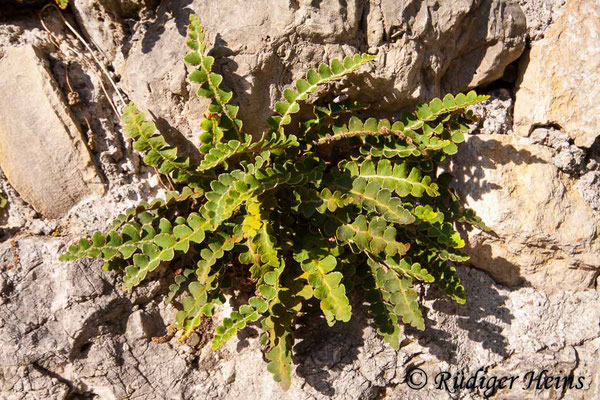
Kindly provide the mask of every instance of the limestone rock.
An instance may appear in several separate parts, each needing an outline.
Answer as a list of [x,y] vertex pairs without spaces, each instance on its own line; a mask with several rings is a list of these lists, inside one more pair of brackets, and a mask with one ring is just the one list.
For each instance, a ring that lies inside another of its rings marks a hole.
[[86,37],[111,61],[116,57],[123,42],[125,34],[120,16],[118,12],[118,5],[111,1],[71,0],[71,6],[75,16]]
[[600,227],[600,221],[594,213],[593,206],[573,187],[574,181],[560,171],[553,163],[553,153],[551,148],[542,145],[528,144],[508,135],[472,135],[459,151],[459,156],[454,160],[452,170],[457,180],[458,189],[467,203],[499,237],[495,237],[473,229],[468,235],[469,249],[472,264],[488,272],[498,281],[511,285],[526,283],[550,292],[562,289],[581,289],[592,287],[600,265],[600,242],[597,238]]
[[113,65],[123,61],[122,47],[125,41],[127,34],[127,27],[125,19],[137,16],[142,7],[154,7],[158,0],[107,0],[103,1],[89,0],[70,0],[70,6],[79,25],[87,39],[93,43]]
[[522,136],[528,136],[534,127],[547,125],[558,126],[572,138],[576,146],[589,148],[600,134],[600,107],[596,99],[600,96],[600,49],[595,39],[600,35],[600,3],[595,0],[574,0],[567,3],[553,25],[548,29],[543,40],[534,43],[529,54],[521,63],[522,76],[517,86],[514,116],[517,133]]
[[[111,187],[104,197],[86,196],[62,218],[46,222],[31,213],[16,213],[20,200],[9,185],[1,184],[11,201],[10,218],[20,217],[7,230],[10,239],[0,245],[0,398],[14,400],[94,398],[103,399],[284,399],[481,399],[483,394],[465,390],[450,394],[435,388],[433,378],[440,370],[473,373],[481,367],[492,375],[521,375],[532,370],[585,377],[583,390],[552,391],[503,391],[496,398],[600,399],[600,297],[597,290],[584,290],[598,280],[599,158],[593,151],[575,159],[577,146],[552,124],[521,143],[511,136],[513,99],[502,89],[491,91],[492,99],[476,111],[486,119],[455,159],[460,193],[500,237],[490,237],[474,230],[468,234],[473,263],[496,279],[521,287],[504,287],[481,270],[461,265],[457,270],[467,292],[467,304],[462,306],[445,299],[435,287],[423,288],[426,331],[406,328],[399,352],[387,346],[368,323],[360,293],[350,294],[354,313],[351,323],[328,327],[315,302],[298,326],[292,387],[284,393],[266,369],[256,324],[247,327],[215,353],[210,348],[210,337],[203,328],[186,343],[153,344],[152,337],[166,335],[166,326],[174,321],[175,308],[161,301],[171,279],[163,268],[155,271],[159,281],[145,282],[133,291],[121,292],[119,274],[102,271],[99,259],[60,264],[56,259],[71,239],[105,229],[108,222],[127,207],[158,194],[154,188],[140,185],[148,179],[143,172],[120,168],[138,159],[127,151],[114,152],[114,159],[96,153]],[[217,70],[225,75],[225,84],[236,91],[248,131],[257,133],[284,86],[319,62],[359,51],[378,54],[369,78],[361,74],[350,81],[349,95],[361,89],[365,100],[393,112],[420,99],[493,81],[522,51],[526,37],[540,39],[562,0],[462,0],[445,3],[433,0],[257,1],[171,0],[154,10],[155,0],[72,0],[71,6],[83,34],[94,41],[114,64],[123,89],[140,107],[151,111],[160,127],[174,140],[192,139],[205,106],[185,79],[189,70],[182,62],[188,14],[196,11],[206,25]],[[6,23],[0,16],[0,52],[12,53],[11,45],[48,42],[35,14]],[[120,144],[118,126],[112,119],[98,87],[78,110],[92,113],[101,151]],[[93,167],[78,130],[61,128],[67,152],[57,156],[40,152],[37,162],[56,157],[61,178],[69,177],[73,164],[86,171]],[[69,115],[52,85],[53,92],[11,90],[11,96],[27,93],[31,103],[61,116]],[[404,375],[416,365],[429,373],[429,385],[418,391],[407,388]],[[81,64],[77,86],[91,91],[85,75],[93,75],[81,60],[69,58],[72,64]],[[564,174],[559,167],[582,173],[581,179]],[[51,199],[58,185],[38,191]],[[54,76],[65,75],[59,61],[53,65]],[[63,117],[67,127],[75,126],[72,117]],[[65,237],[51,237],[57,226]],[[74,140],[64,133],[77,132]]]
[[[458,396],[434,388],[433,378],[440,370],[474,372],[481,367],[490,374],[523,376],[528,370],[573,373],[592,383],[583,390],[570,392],[568,399],[598,398],[600,373],[596,357],[600,356],[600,294],[592,289],[575,293],[561,290],[552,296],[531,287],[512,289],[495,284],[487,274],[472,268],[460,267],[458,272],[468,294],[467,305],[459,305],[443,298],[440,292],[429,286],[424,295],[427,329],[423,332],[407,329],[400,351],[393,350],[378,337],[373,327],[365,323],[367,310],[360,303],[360,296],[351,296],[355,316],[349,323],[328,327],[317,304],[302,320],[296,336],[301,340],[295,348],[295,366],[292,386],[286,393],[280,389],[266,370],[256,326],[249,326],[215,353],[208,344],[196,349],[173,341],[163,344],[152,344],[150,336],[164,334],[166,325],[174,320],[174,308],[165,305],[157,295],[163,288],[144,285],[132,292],[120,293],[118,274],[101,271],[101,261],[58,262],[55,255],[65,248],[61,238],[22,238],[13,245],[0,243],[0,263],[4,265],[19,256],[11,268],[0,271],[0,398],[10,400],[82,398],[116,399],[127,398],[196,400],[233,398],[245,399],[358,399],[395,398],[452,399]],[[417,365],[429,374],[429,384],[420,391],[410,390],[404,380],[406,372]],[[532,391],[502,393],[501,397],[530,398]],[[481,399],[476,393],[462,389],[459,398]],[[547,399],[560,399],[560,393],[545,392]]]
[[196,11],[205,25],[218,71],[224,73],[225,85],[236,93],[234,101],[241,105],[240,116],[249,132],[257,133],[264,129],[272,106],[279,98],[284,87],[318,64],[331,58],[368,51],[378,56],[371,69],[372,77],[360,76],[352,78],[350,95],[360,89],[362,102],[371,102],[375,108],[396,111],[400,108],[445,92],[465,90],[500,78],[506,66],[518,58],[525,47],[526,25],[525,16],[518,5],[502,0],[473,1],[465,0],[449,3],[421,0],[402,2],[387,0],[376,1],[320,2],[303,1],[286,4],[272,0],[264,0],[249,8],[241,1],[226,2],[178,0],[162,4],[158,9],[156,22],[132,38],[132,46],[121,74],[125,88],[133,100],[162,118],[165,128],[174,127],[192,138],[202,109],[186,105],[188,99],[195,96],[186,81],[186,70],[181,60],[184,54],[185,32],[189,14]]
[[538,40],[543,38],[545,32],[551,25],[556,15],[565,4],[565,0],[518,0],[518,4],[521,6],[526,18],[529,38],[533,40]]
[[490,95],[489,99],[481,103],[476,104],[471,107],[478,119],[472,130],[478,134],[513,134],[512,113],[514,102],[509,90],[502,88],[485,94]]
[[66,105],[56,84],[43,61],[43,55],[31,45],[15,48],[7,48],[0,60],[0,68],[2,75],[0,82],[0,92],[4,94],[0,99],[0,164],[11,185],[18,191],[20,196],[46,217],[55,218],[64,214],[75,204],[84,197],[93,193],[103,194],[104,186],[82,138],[80,129]]
[[553,148],[556,151],[552,161],[555,166],[565,172],[570,173],[574,173],[581,169],[585,161],[586,156],[586,152],[580,148],[570,143],[570,139],[567,134],[553,128],[536,128],[529,137],[533,143],[540,144]]

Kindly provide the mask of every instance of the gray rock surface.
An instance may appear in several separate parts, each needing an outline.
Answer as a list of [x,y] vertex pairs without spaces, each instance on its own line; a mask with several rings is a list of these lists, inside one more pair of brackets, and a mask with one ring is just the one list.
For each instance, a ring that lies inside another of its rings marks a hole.
[[[574,399],[593,398],[600,394],[596,383],[600,377],[595,360],[600,354],[600,295],[594,290],[573,293],[562,291],[549,295],[532,288],[509,289],[494,283],[485,273],[466,267],[458,269],[469,296],[468,305],[461,306],[444,299],[434,290],[426,291],[427,328],[425,332],[407,331],[399,352],[383,344],[371,327],[363,323],[366,310],[354,299],[356,314],[350,323],[328,328],[317,307],[303,319],[298,335],[302,340],[296,347],[296,364],[293,385],[288,392],[281,391],[264,367],[255,327],[248,327],[216,353],[209,346],[191,347],[173,342],[155,345],[150,338],[165,334],[165,326],[172,321],[174,309],[162,303],[159,295],[167,288],[156,284],[145,285],[133,292],[121,293],[115,274],[102,272],[98,262],[58,263],[55,257],[64,240],[55,238],[23,238],[0,246],[0,258],[6,267],[0,275],[0,395],[4,399],[37,399],[90,398],[95,395],[102,399],[143,398],[147,399],[266,398],[280,399],[415,398],[455,398],[430,384],[422,390],[412,391],[403,381],[407,371],[416,366],[427,372],[431,378],[441,370],[473,373],[482,366],[489,375],[523,375],[529,370],[573,373],[594,384],[586,385],[585,391],[570,390],[565,397]],[[535,393],[530,391],[510,391],[511,398],[532,398]],[[480,399],[480,395],[463,389],[461,399]]]
[[530,135],[530,139],[532,143],[541,144],[553,148],[555,151],[552,162],[556,167],[568,173],[576,173],[583,165],[586,158],[586,152],[582,149],[572,144],[568,135],[555,128],[536,128]]
[[46,217],[53,218],[62,216],[85,196],[104,193],[104,186],[100,175],[83,140],[81,131],[70,110],[65,106],[59,90],[46,65],[42,53],[31,46],[6,48],[0,62],[0,69],[4,75],[0,83],[0,92],[5,93],[0,99],[0,164],[10,183],[19,193],[21,197]]
[[514,101],[511,93],[508,89],[502,88],[485,94],[491,97],[483,102],[472,106],[472,110],[479,119],[473,128],[473,132],[477,134],[513,134],[513,113]]
[[[467,233],[475,267],[459,266],[458,270],[467,292],[467,305],[456,306],[431,287],[423,290],[427,329],[423,332],[406,329],[400,352],[386,346],[367,323],[359,292],[351,296],[355,313],[351,322],[328,328],[316,307],[304,317],[298,329],[293,386],[283,393],[267,372],[258,341],[258,327],[248,327],[216,353],[207,345],[212,328],[210,320],[185,344],[153,342],[152,338],[164,336],[176,309],[161,302],[168,284],[168,271],[158,271],[159,281],[122,293],[118,274],[103,272],[99,261],[59,263],[56,257],[72,239],[102,228],[125,208],[161,193],[156,178],[140,164],[123,135],[100,83],[108,85],[86,51],[53,15],[45,20],[59,41],[59,53],[31,10],[0,14],[0,54],[19,46],[36,45],[50,60],[46,73],[55,80],[54,88],[68,94],[67,75],[82,101],[71,107],[72,117],[94,140],[90,157],[108,181],[105,195],[86,196],[59,219],[45,219],[23,200],[0,172],[0,187],[9,199],[9,209],[0,216],[0,363],[0,399],[253,399],[483,399],[485,392],[466,389],[452,394],[436,389],[433,379],[441,371],[472,373],[483,367],[488,376],[520,375],[518,387],[492,396],[499,399],[600,399],[600,311],[598,250],[600,148],[578,148],[571,134],[548,123],[528,139],[515,139],[513,120],[514,92],[506,73],[499,89],[497,80],[520,55],[528,39],[537,44],[552,27],[563,0],[462,0],[453,2],[380,0],[259,2],[188,0],[156,1],[110,0],[72,0],[67,16],[90,42],[94,43],[127,96],[154,115],[158,126],[191,154],[204,107],[184,78],[188,71],[182,62],[185,28],[190,12],[197,12],[206,25],[217,67],[225,76],[225,84],[236,91],[245,124],[253,132],[260,131],[272,105],[286,85],[319,62],[359,51],[377,54],[369,79],[365,74],[350,80],[349,96],[361,90],[363,101],[375,103],[383,115],[447,91],[456,91],[497,81],[487,90],[492,98],[474,111],[483,118],[458,157],[462,180],[458,191],[498,234],[497,238],[474,231]],[[523,390],[524,374],[544,369],[555,375],[584,377],[583,389]],[[421,391],[408,388],[405,374],[417,366],[429,374],[429,382]],[[333,86],[326,96],[340,94]],[[55,107],[68,108],[62,99]]]
[[186,71],[180,60],[186,51],[183,47],[186,24],[190,13],[197,11],[205,25],[218,68],[225,74],[225,83],[235,91],[240,108],[240,115],[249,131],[257,133],[264,129],[270,110],[286,85],[305,73],[307,69],[331,58],[367,51],[377,55],[369,79],[362,76],[353,80],[354,92],[360,90],[362,99],[388,111],[439,95],[443,92],[465,90],[500,78],[506,66],[518,58],[525,47],[526,23],[524,15],[519,6],[500,0],[473,1],[465,0],[449,3],[430,1],[412,1],[404,3],[388,0],[375,1],[321,2],[301,1],[288,4],[266,0],[249,9],[244,2],[233,1],[225,3],[195,0],[180,0],[164,3],[158,8],[156,21],[134,35],[126,64],[121,71],[124,86],[133,100],[161,117],[164,128],[172,126],[192,137],[200,114],[195,104],[188,105],[190,90],[185,81]]
[[554,20],[566,1],[564,0],[518,0],[518,3],[521,7],[526,17],[528,32],[528,36],[533,40],[538,40],[543,38],[545,32]]

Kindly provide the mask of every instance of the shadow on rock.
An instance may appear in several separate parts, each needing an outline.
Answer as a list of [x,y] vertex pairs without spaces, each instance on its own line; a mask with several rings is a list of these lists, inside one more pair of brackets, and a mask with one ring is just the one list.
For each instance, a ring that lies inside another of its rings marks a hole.
[[[505,305],[507,297],[488,275],[479,272],[469,267],[460,267],[457,269],[467,295],[467,303],[463,305],[459,304],[444,296],[438,288],[434,287],[426,293],[425,299],[432,301],[431,308],[435,311],[452,316],[456,319],[457,326],[467,332],[468,339],[481,344],[482,348],[505,358],[510,355],[509,344],[502,332],[505,325],[510,325],[514,318],[510,311]],[[407,328],[407,332],[418,338],[419,344],[428,348],[439,360],[454,364],[458,362],[456,353],[458,338],[454,337],[443,330],[437,329],[431,325],[436,323],[427,317],[425,332],[419,332],[411,328]]]
[[177,29],[182,37],[186,37],[187,26],[189,22],[189,17],[193,12],[193,10],[187,7],[192,3],[192,0],[179,0],[181,1],[163,2],[162,3],[156,13],[161,16],[157,20],[146,32],[142,40],[142,53],[149,53],[165,31],[165,21],[174,17]]
[[296,344],[294,348],[294,362],[297,366],[296,373],[315,389],[326,396],[332,396],[336,393],[332,384],[334,378],[330,372],[341,371],[347,366],[352,364],[356,361],[360,348],[364,346],[363,331],[368,323],[366,315],[366,308],[360,305],[355,296],[352,296],[353,310],[353,318],[347,323],[337,323],[332,327],[328,326],[317,302],[313,301],[309,302],[306,312],[298,321],[300,325],[296,332]]
[[509,144],[505,144],[498,140],[492,139],[483,140],[475,135],[469,137],[468,141],[460,145],[458,154],[452,163],[451,172],[454,178],[453,186],[460,188],[459,192],[466,193],[475,200],[480,200],[484,194],[494,190],[503,189],[500,185],[487,181],[486,176],[485,169],[497,169],[497,165],[505,165],[510,163],[518,165],[523,164],[527,164],[546,163],[546,161],[534,155],[526,149],[519,149]]

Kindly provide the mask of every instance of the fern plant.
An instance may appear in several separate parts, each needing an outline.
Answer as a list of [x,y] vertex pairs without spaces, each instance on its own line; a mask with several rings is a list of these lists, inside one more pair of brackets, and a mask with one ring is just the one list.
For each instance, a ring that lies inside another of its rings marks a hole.
[[55,0],[56,4],[62,9],[66,9],[67,5],[68,7],[69,0]]
[[256,289],[245,305],[230,313],[216,329],[211,344],[215,350],[246,325],[260,320],[268,370],[285,389],[290,385],[295,324],[308,301],[318,301],[328,325],[350,321],[352,310],[347,294],[355,288],[364,294],[376,329],[391,346],[398,349],[401,324],[407,324],[423,331],[425,325],[415,285],[434,283],[456,302],[465,303],[465,294],[451,262],[469,258],[460,250],[465,244],[455,229],[455,224],[467,223],[484,227],[472,211],[463,209],[449,187],[451,175],[438,172],[438,165],[455,152],[474,117],[465,107],[488,98],[471,93],[435,99],[394,121],[356,118],[355,114],[366,108],[355,102],[312,105],[312,117],[301,122],[294,118],[310,94],[360,68],[374,57],[360,54],[320,65],[283,92],[283,99],[277,103],[267,131],[258,139],[246,134],[231,92],[222,87],[222,77],[213,71],[214,58],[208,55],[203,28],[196,16],[191,16],[188,33],[190,51],[184,60],[194,68],[188,79],[197,86],[198,94],[211,102],[202,122],[199,149],[204,158],[197,165],[179,154],[133,104],[125,108],[123,118],[125,132],[148,165],[154,167],[173,189],[166,196],[138,206],[119,216],[105,233],[98,232],[71,245],[59,259],[66,261],[102,257],[105,270],[124,271],[123,288],[130,289],[149,279],[156,279],[154,272],[162,263],[177,271],[165,300],[181,299],[174,326],[180,331],[178,341],[183,341],[225,301],[223,290],[241,279],[252,281]]
[[1,212],[5,209],[8,204],[8,200],[2,192],[0,192],[0,212]]

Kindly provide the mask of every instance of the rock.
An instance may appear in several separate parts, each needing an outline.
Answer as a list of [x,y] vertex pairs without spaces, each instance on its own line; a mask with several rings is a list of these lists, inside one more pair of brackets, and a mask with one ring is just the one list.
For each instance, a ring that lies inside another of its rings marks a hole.
[[525,47],[526,21],[518,5],[499,0],[474,1],[464,0],[450,4],[425,1],[398,2],[390,0],[375,1],[321,2],[300,1],[289,6],[273,0],[264,0],[250,9],[241,1],[228,2],[226,6],[218,2],[178,0],[162,4],[158,9],[156,22],[132,38],[132,46],[122,73],[124,86],[132,99],[161,118],[164,128],[174,127],[189,137],[194,137],[203,109],[202,105],[187,105],[188,99],[196,97],[186,81],[186,70],[181,60],[185,53],[185,32],[189,14],[196,11],[205,25],[216,61],[216,69],[224,74],[225,86],[234,89],[234,101],[240,105],[240,116],[249,132],[258,133],[264,129],[272,107],[286,85],[326,60],[368,50],[378,56],[371,68],[372,76],[359,75],[353,78],[349,94],[354,95],[360,90],[360,100],[372,103],[374,107],[390,111],[451,91],[465,90],[500,78],[506,66],[518,58]]
[[120,64],[123,60],[123,46],[127,36],[128,29],[125,19],[128,18],[137,17],[142,9],[148,7],[153,8],[159,0],[110,0],[106,1],[84,0],[70,0],[70,7],[85,37],[98,49],[103,53],[105,60],[109,60],[113,65]]
[[575,173],[581,169],[586,159],[586,152],[582,149],[572,144],[569,136],[559,130],[552,128],[537,128],[531,133],[530,138],[533,143],[545,145],[555,149],[555,154],[552,159],[552,163],[558,168],[563,171],[571,174]]
[[[0,217],[6,240],[0,245],[0,398],[11,400],[84,398],[202,399],[211,398],[336,399],[359,398],[481,399],[484,394],[463,390],[453,394],[435,388],[433,378],[441,371],[475,373],[480,367],[490,375],[520,375],[545,369],[556,375],[572,373],[586,381],[584,389],[561,391],[502,390],[496,398],[600,398],[600,294],[586,288],[598,283],[599,157],[594,145],[581,162],[578,145],[552,122],[539,128],[527,140],[517,141],[511,136],[513,99],[506,89],[491,90],[492,98],[475,112],[485,118],[457,157],[459,192],[499,234],[497,239],[472,230],[468,235],[473,264],[499,280],[523,285],[509,288],[497,283],[484,271],[460,265],[457,271],[467,291],[467,305],[461,306],[446,299],[432,286],[422,290],[427,329],[422,333],[406,327],[399,352],[386,345],[368,323],[360,292],[350,295],[354,312],[352,322],[328,327],[314,302],[297,328],[292,387],[284,393],[266,369],[257,325],[250,325],[215,353],[210,349],[210,322],[185,343],[154,344],[149,338],[166,335],[168,325],[175,321],[175,309],[161,300],[171,280],[161,267],[155,271],[158,281],[144,283],[133,291],[121,292],[121,275],[102,271],[99,259],[60,264],[56,259],[70,240],[103,229],[123,209],[160,194],[158,181],[149,185],[146,171],[136,169],[139,159],[130,152],[89,64],[64,49],[64,55],[52,57],[52,73],[63,88],[65,71],[83,100],[74,113],[80,121],[90,117],[98,142],[94,155],[110,184],[105,196],[85,196],[61,218],[48,221],[35,214],[5,181],[0,185],[9,198],[8,227]],[[386,113],[430,97],[503,78],[508,83],[505,67],[520,55],[527,37],[539,40],[561,0],[519,0],[525,15],[515,1],[461,0],[450,3],[431,0],[263,1],[258,2],[189,0],[165,1],[154,11],[155,1],[116,0],[72,0],[70,6],[84,35],[95,42],[113,64],[128,97],[153,114],[159,127],[179,145],[193,140],[205,106],[185,79],[189,69],[183,64],[185,32],[189,14],[196,11],[206,25],[217,70],[225,75],[225,85],[236,90],[235,101],[242,105],[242,117],[250,133],[260,131],[272,105],[286,85],[319,62],[359,51],[378,55],[369,77],[362,73],[351,79],[347,95],[360,97]],[[44,134],[78,133],[66,148],[78,156],[58,158],[61,178],[77,168],[94,168],[80,135],[51,78],[51,92],[10,89],[11,97],[24,92],[35,106],[63,117],[67,127]],[[13,53],[13,46],[33,44],[49,53],[55,51],[34,13],[0,18],[0,53]],[[429,374],[429,382],[422,390],[410,390],[405,381],[406,372],[417,366]],[[38,162],[54,155],[41,153]],[[337,96],[334,86],[326,96]],[[44,188],[39,193],[56,194]]]
[[600,36],[600,4],[595,0],[574,0],[568,2],[552,26],[547,30],[544,39],[533,44],[530,52],[521,63],[521,76],[516,91],[514,115],[516,131],[520,136],[528,136],[535,126],[556,125],[574,140],[574,145],[589,148],[600,134],[600,107],[596,100],[600,95],[600,52],[595,40],[591,39]]
[[122,20],[120,16],[118,3],[113,1],[71,0],[70,4],[76,19],[84,34],[93,45],[103,53],[107,60],[114,60],[119,54],[120,47],[124,44],[125,33]]
[[589,203],[594,210],[600,213],[600,171],[589,171],[580,178],[575,185],[575,189],[577,189],[585,200]]
[[[197,135],[192,134],[193,128],[197,130],[208,103],[189,91],[185,83],[187,76],[186,68],[183,58],[186,54],[185,35],[189,12],[189,8],[178,8],[170,2],[162,5],[159,9],[160,16],[154,24],[157,30],[147,32],[139,37],[127,60],[122,84],[126,89],[130,98],[142,109],[149,110],[156,120],[157,125],[162,132],[193,157],[197,152],[189,143],[198,144]],[[179,45],[174,44],[178,39]]]
[[468,233],[469,251],[473,265],[488,272],[497,280],[509,285],[525,283],[551,293],[561,289],[581,290],[592,286],[600,268],[600,242],[596,239],[600,228],[600,221],[595,215],[591,204],[573,187],[574,181],[560,172],[553,162],[553,150],[543,145],[528,144],[511,136],[501,135],[472,135],[459,151],[459,156],[453,162],[452,172],[457,180],[457,189],[466,202],[499,237],[495,237],[475,230]]
[[[159,399],[256,398],[291,399],[305,398],[322,399],[428,398],[451,399],[457,396],[434,388],[433,377],[442,370],[471,374],[483,367],[489,375],[523,375],[528,371],[546,369],[556,374],[572,372],[592,383],[583,390],[570,392],[578,398],[597,398],[600,394],[597,382],[600,376],[597,358],[600,354],[600,294],[592,289],[575,293],[561,290],[551,296],[531,287],[512,289],[495,284],[486,273],[467,267],[458,267],[458,273],[469,295],[466,305],[457,305],[430,286],[424,293],[427,329],[423,332],[407,329],[400,351],[393,350],[378,337],[373,327],[365,323],[367,310],[360,303],[360,296],[351,296],[355,315],[349,323],[328,327],[317,304],[302,320],[296,335],[301,339],[295,349],[295,367],[292,386],[287,393],[281,390],[267,371],[255,326],[249,326],[217,352],[212,351],[209,343],[188,353],[185,345],[176,343],[154,344],[143,338],[138,323],[142,320],[165,331],[165,325],[173,321],[174,312],[143,286],[132,292],[120,293],[117,274],[101,271],[101,262],[85,260],[73,263],[59,263],[55,256],[64,249],[64,240],[59,238],[26,238],[16,240],[16,245],[0,243],[0,261],[11,260],[17,254],[21,260],[12,268],[0,272],[0,398],[10,400],[62,399],[66,397],[110,399],[129,398]],[[417,365],[429,374],[429,384],[420,391],[410,390],[404,380],[406,372]],[[468,390],[462,390],[460,398],[471,399],[481,398]],[[527,399],[531,391],[521,391],[505,393]]]
[[513,134],[513,129],[512,112],[514,103],[509,89],[498,89],[486,94],[490,96],[488,100],[474,105],[471,108],[479,120],[474,127],[473,131],[478,134]]
[[533,40],[538,40],[543,38],[545,32],[552,23],[556,15],[565,3],[565,0],[519,0],[518,3],[521,7],[526,17],[528,34],[529,38]]
[[30,45],[16,48],[7,48],[0,60],[0,68],[5,76],[11,77],[0,81],[0,92],[10,95],[0,97],[0,164],[11,185],[19,192],[20,196],[46,217],[55,218],[65,214],[69,209],[84,197],[94,193],[103,194],[104,186],[98,171],[82,138],[82,134],[69,109],[65,104],[61,93],[43,60],[43,54]]
[[155,332],[154,322],[151,316],[141,310],[137,310],[130,315],[127,321],[126,332],[125,331],[126,337],[129,343],[134,343],[139,340],[150,340]]

